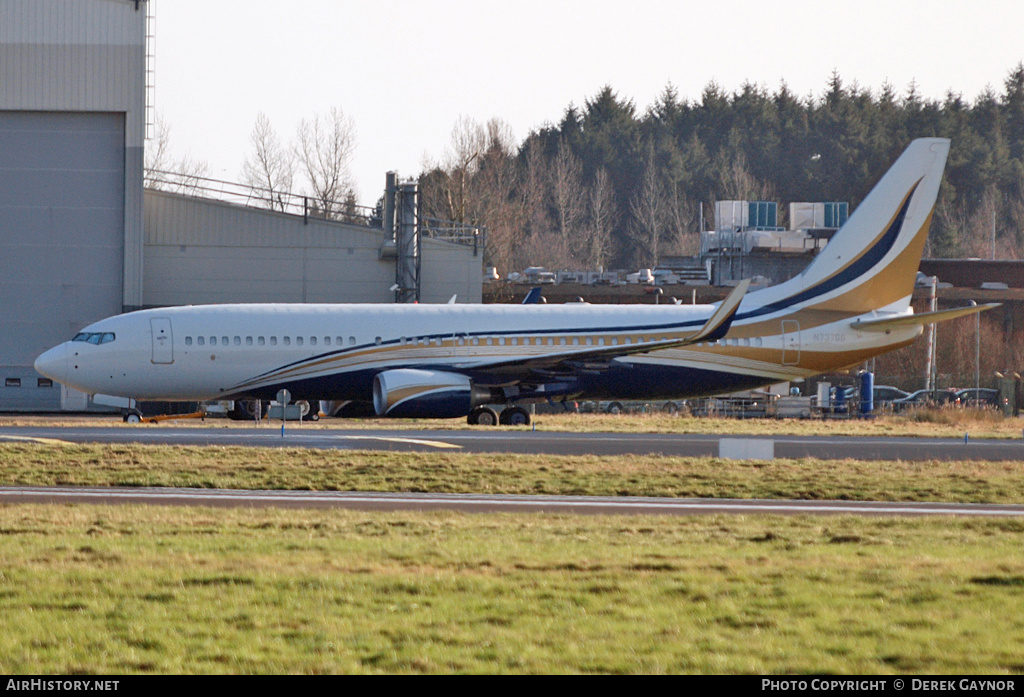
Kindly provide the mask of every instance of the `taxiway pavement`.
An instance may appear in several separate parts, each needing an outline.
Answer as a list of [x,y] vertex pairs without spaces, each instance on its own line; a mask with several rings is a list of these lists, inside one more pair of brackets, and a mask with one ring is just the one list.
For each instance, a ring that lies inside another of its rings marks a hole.
[[384,511],[410,511],[452,510],[470,513],[556,513],[638,515],[766,514],[800,515],[921,516],[1024,517],[1024,505],[967,504],[945,503],[770,500],[746,499],[680,499],[649,497],[615,497],[351,492],[162,488],[78,487],[0,487],[0,504],[35,503],[72,503],[236,507],[335,508]]
[[921,461],[926,460],[953,460],[1024,461],[1024,439],[977,439],[892,437],[784,436],[736,436],[689,434],[611,433],[576,433],[502,429],[434,430],[323,428],[286,427],[283,436],[280,429],[266,425],[258,427],[191,427],[142,425],[133,427],[111,426],[0,426],[0,441],[53,441],[83,443],[134,443],[180,445],[230,445],[260,447],[290,447],[328,449],[360,449],[402,451],[458,451],[478,453],[504,453],[570,455],[623,455],[718,456],[730,452],[768,452],[776,458],[800,458]]

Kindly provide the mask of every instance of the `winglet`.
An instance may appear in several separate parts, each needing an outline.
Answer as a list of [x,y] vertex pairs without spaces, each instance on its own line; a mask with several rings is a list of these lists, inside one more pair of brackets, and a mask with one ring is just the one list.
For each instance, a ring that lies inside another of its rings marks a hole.
[[539,304],[541,301],[541,287],[537,286],[532,288],[522,302],[522,304]]
[[727,333],[738,309],[751,283],[751,279],[744,279],[731,291],[701,329],[695,334],[687,338],[687,343],[712,342],[724,337]]

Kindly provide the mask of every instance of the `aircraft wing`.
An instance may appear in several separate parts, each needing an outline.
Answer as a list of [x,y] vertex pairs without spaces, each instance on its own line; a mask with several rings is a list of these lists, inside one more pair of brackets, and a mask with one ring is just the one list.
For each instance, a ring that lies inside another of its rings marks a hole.
[[677,348],[702,342],[712,342],[725,337],[751,281],[747,279],[739,283],[721,303],[701,329],[690,335],[680,338],[631,344],[558,351],[541,355],[493,362],[475,363],[468,361],[455,367],[495,374],[506,374],[530,372],[553,372],[566,373],[604,370],[611,359],[665,349]]

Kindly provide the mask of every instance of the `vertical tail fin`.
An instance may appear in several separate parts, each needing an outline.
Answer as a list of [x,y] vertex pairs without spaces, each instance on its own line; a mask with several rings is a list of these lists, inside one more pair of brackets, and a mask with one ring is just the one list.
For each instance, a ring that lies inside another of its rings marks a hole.
[[531,288],[521,304],[540,304],[542,297],[542,290],[539,286]]
[[950,144],[948,139],[928,138],[913,141],[858,207],[846,223],[801,275],[759,293],[762,306],[757,314],[799,306],[861,314],[878,308],[904,309],[909,303],[931,220]]

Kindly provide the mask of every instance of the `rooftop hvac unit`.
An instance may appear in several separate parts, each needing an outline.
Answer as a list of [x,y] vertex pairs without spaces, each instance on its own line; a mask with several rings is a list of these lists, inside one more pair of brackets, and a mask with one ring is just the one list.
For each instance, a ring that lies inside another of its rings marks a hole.
[[777,202],[761,201],[730,200],[716,202],[715,206],[716,216],[716,228],[720,231],[736,231],[748,229],[772,229],[776,227],[778,218],[777,211],[778,206]]
[[790,204],[790,230],[811,229],[838,229],[845,223],[848,217],[848,202],[800,202]]

